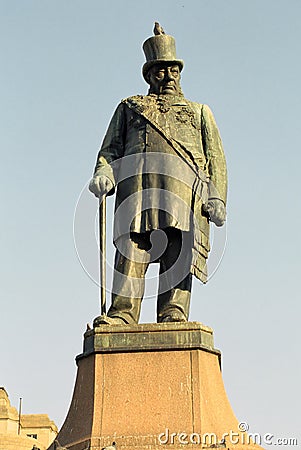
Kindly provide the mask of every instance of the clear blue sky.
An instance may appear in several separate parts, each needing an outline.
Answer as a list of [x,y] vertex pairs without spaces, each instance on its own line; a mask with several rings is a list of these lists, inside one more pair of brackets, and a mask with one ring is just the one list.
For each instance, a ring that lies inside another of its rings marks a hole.
[[[252,432],[271,433],[278,437],[300,437],[300,257],[300,79],[301,3],[297,0],[223,0],[85,1],[72,0],[31,1],[1,0],[1,70],[0,98],[1,154],[1,300],[1,339],[0,384],[6,387],[14,405],[23,397],[24,413],[47,413],[60,426],[68,410],[76,371],[74,357],[82,351],[82,335],[87,325],[98,313],[98,289],[79,264],[73,242],[73,217],[78,196],[91,176],[98,148],[114,109],[121,98],[148,91],[141,75],[141,67],[144,61],[141,45],[152,34],[153,22],[158,19],[165,29],[176,38],[178,56],[186,61],[181,81],[184,93],[191,100],[209,104],[215,115],[223,140],[229,169],[229,195],[226,251],[221,266],[206,287],[194,282],[191,318],[214,328],[216,345],[223,353],[223,375],[229,399],[238,418],[248,422]],[[153,321],[155,316],[155,300],[147,299],[144,305],[142,321]],[[113,251],[109,246],[109,258]]]

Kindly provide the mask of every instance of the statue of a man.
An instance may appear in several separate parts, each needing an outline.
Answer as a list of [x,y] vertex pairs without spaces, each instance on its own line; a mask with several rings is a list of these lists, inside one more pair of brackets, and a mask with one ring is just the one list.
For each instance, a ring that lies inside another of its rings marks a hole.
[[150,87],[147,96],[140,95],[127,98],[120,103],[113,116],[99,152],[93,178],[88,188],[98,197],[112,194],[116,190],[114,229],[114,242],[116,249],[111,305],[107,316],[98,318],[98,323],[138,323],[144,290],[144,279],[149,263],[156,262],[160,264],[157,306],[157,322],[184,322],[188,320],[193,274],[205,284],[207,278],[206,261],[209,250],[209,220],[222,227],[226,217],[227,176],[225,158],[219,133],[213,116],[208,106],[190,101],[184,98],[180,85],[181,73],[184,63],[176,57],[175,42],[173,37],[165,34],[162,28],[156,22],[153,36],[145,41],[143,47],[146,58],[142,74]]

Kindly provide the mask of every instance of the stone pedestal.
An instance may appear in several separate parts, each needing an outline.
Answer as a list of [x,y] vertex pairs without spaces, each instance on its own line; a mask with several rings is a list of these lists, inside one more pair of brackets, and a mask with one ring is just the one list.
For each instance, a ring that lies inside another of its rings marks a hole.
[[[99,450],[116,442],[117,450],[149,450],[166,449],[219,447],[241,449],[261,448],[250,443],[248,437],[238,429],[238,421],[235,417],[225,392],[220,369],[220,352],[213,347],[213,330],[197,322],[174,323],[109,326],[105,325],[86,332],[84,336],[84,349],[82,354],[77,357],[78,371],[72,400],[68,414],[57,438],[60,444],[72,450],[83,450],[88,449]],[[237,433],[233,444],[233,433]],[[55,450],[53,445],[48,449]]]

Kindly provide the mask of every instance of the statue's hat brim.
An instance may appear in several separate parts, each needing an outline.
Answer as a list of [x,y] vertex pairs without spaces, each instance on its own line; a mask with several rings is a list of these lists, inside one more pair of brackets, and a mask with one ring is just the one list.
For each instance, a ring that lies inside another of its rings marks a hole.
[[151,67],[162,64],[171,65],[178,65],[181,72],[184,66],[184,62],[183,60],[175,59],[155,59],[157,60],[152,60],[145,63],[142,68],[142,72],[144,79],[148,82],[147,78],[147,74]]

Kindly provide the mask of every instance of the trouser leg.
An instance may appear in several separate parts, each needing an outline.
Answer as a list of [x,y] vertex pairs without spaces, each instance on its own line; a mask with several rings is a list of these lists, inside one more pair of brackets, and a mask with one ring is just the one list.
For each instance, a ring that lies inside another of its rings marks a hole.
[[157,305],[157,321],[160,322],[167,316],[175,312],[184,320],[188,320],[190,304],[192,281],[191,267],[192,255],[192,238],[190,232],[182,232],[177,229],[172,228],[164,230],[168,238],[168,244],[166,249],[160,260],[160,266],[159,289]]
[[112,293],[112,303],[108,312],[108,316],[120,318],[127,323],[138,323],[140,314],[142,297],[143,297],[145,285],[145,274],[149,264],[150,256],[148,252],[149,248],[149,240],[146,235],[131,233],[131,238],[120,237],[121,241],[117,242],[117,248],[115,257],[114,274]]

